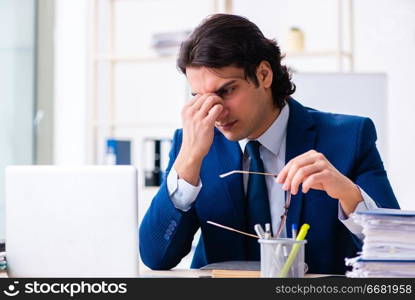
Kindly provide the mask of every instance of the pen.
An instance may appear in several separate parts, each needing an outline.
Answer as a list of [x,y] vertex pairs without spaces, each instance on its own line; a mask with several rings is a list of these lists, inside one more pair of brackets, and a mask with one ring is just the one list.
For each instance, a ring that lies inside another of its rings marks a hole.
[[[287,277],[287,275],[299,251],[302,244],[298,243],[296,243],[292,248],[288,257],[279,275],[279,277]],[[296,241],[303,241],[310,227],[309,224],[303,224],[300,229],[300,231],[296,239]]]
[[260,239],[265,239],[265,233],[261,225],[260,224],[256,224],[254,227],[255,232],[256,232]]
[[271,227],[270,223],[266,223],[265,226],[265,239],[270,239],[271,237]]
[[293,239],[295,240],[297,236],[297,224],[293,223],[292,226],[291,230],[292,232],[292,239]]

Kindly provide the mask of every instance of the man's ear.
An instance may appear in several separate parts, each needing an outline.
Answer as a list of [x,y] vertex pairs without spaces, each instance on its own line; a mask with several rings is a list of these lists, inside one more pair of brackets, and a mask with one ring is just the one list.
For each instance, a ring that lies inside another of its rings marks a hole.
[[256,73],[259,85],[264,87],[266,88],[270,88],[272,84],[273,78],[273,72],[271,67],[268,61],[263,61],[258,65]]

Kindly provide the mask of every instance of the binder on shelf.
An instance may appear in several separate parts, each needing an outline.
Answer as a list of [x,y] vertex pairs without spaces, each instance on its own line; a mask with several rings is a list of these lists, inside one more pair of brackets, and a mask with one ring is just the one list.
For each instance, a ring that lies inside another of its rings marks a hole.
[[172,55],[176,53],[179,49],[181,44],[188,36],[192,32],[189,30],[184,30],[180,31],[162,32],[153,34],[152,39],[152,46],[155,51],[160,55]]
[[131,165],[131,142],[127,140],[107,139],[106,146],[105,164],[112,165]]
[[0,271],[2,270],[6,270],[7,268],[6,254],[4,246],[4,244],[2,244],[0,248]]
[[144,145],[145,147],[144,152],[145,156],[144,160],[145,164],[144,171],[145,183],[144,181],[145,186],[160,186],[164,175],[164,171],[167,166],[168,160],[168,155],[171,145],[171,139],[167,138],[146,138],[144,141]]

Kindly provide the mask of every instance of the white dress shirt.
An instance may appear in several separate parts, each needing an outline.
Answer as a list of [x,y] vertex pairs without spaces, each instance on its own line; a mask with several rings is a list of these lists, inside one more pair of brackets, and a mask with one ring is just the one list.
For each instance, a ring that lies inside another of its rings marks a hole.
[[[277,118],[272,124],[257,140],[261,145],[259,150],[262,161],[263,160],[265,172],[274,173],[279,173],[285,165],[286,141],[287,126],[289,117],[289,106],[285,105]],[[188,211],[195,200],[202,186],[202,182],[199,178],[199,186],[194,186],[182,179],[179,179],[176,170],[172,168],[167,178],[167,188],[172,201],[176,208],[184,211]],[[282,188],[282,185],[275,182],[275,178],[271,176],[265,176],[268,192],[268,196],[270,208],[272,228],[274,234],[277,230],[284,210],[285,196],[285,192]],[[338,207],[338,218],[348,229],[351,232],[361,239],[363,238],[362,227],[346,216],[339,202]],[[373,209],[377,207],[376,203],[359,187],[362,197],[364,201],[360,202],[354,212],[369,210]],[[249,139],[238,141],[243,154],[243,170],[249,170],[249,157],[244,151]],[[243,178],[245,193],[247,188],[248,179],[248,175],[245,173]],[[280,237],[286,237],[286,229],[285,227]]]

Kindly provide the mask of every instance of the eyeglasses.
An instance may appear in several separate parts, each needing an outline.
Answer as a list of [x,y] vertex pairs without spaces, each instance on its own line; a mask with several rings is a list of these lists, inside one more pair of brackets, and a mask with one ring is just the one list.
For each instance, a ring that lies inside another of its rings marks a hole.
[[[284,207],[284,212],[281,216],[280,224],[276,233],[273,237],[279,238],[280,235],[285,225],[291,200],[291,193],[290,191],[286,191],[286,195]],[[222,174],[219,175],[220,179],[230,175],[239,173],[242,174],[254,174],[268,176],[272,176],[276,178],[279,175],[275,173],[256,172],[240,170],[235,170]]]
[[283,214],[281,217],[280,225],[279,226],[277,232],[275,236],[278,239],[285,225],[291,200],[291,193],[290,191],[286,191],[286,196],[284,208],[285,209]]

